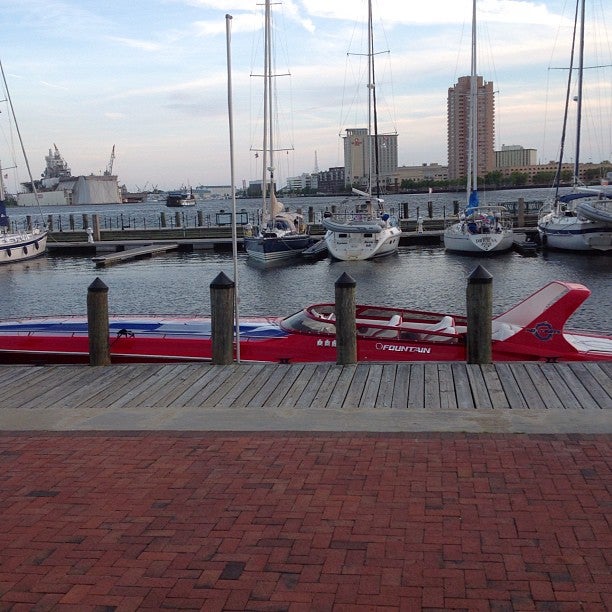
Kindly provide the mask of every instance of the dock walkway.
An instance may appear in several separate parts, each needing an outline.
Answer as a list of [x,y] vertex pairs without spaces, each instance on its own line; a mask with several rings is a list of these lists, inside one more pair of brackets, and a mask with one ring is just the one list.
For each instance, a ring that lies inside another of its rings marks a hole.
[[169,364],[114,365],[106,368],[83,366],[0,367],[0,387],[4,389],[0,414],[0,429],[95,429],[278,430],[536,432],[559,433],[612,433],[612,363],[530,363],[479,365],[460,363],[363,363],[352,366],[329,364],[245,364],[222,366],[189,363]]
[[270,364],[219,366],[186,363],[173,365],[79,366],[0,366],[0,508],[0,610],[249,610],[274,611],[507,610],[604,611],[612,608],[609,567],[612,536],[610,525],[612,363],[467,365],[463,364]]

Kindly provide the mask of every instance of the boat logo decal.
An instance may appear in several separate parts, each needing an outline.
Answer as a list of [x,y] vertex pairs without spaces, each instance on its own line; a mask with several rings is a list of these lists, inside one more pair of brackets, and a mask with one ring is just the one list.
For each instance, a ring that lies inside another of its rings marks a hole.
[[546,322],[539,322],[532,328],[526,330],[531,333],[539,340],[544,341],[548,341],[552,339],[555,334],[561,333],[560,331],[555,329],[550,323]]
[[336,347],[336,340],[324,339],[326,340],[320,339],[318,339],[316,345],[319,347],[323,346],[326,347]]
[[393,345],[389,344],[377,343],[376,346],[376,350],[393,351],[399,352],[418,353],[422,353],[427,354],[431,353],[431,347],[403,346],[405,345]]

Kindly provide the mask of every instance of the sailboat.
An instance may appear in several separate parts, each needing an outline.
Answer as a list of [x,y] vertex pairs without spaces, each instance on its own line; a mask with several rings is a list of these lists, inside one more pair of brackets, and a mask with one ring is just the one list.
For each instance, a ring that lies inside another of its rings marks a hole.
[[353,188],[353,193],[359,197],[354,213],[341,217],[325,216],[322,223],[326,230],[325,239],[329,252],[333,258],[346,261],[359,260],[368,260],[397,252],[401,235],[401,231],[396,220],[384,211],[384,201],[381,197],[379,169],[379,144],[376,105],[372,11],[372,1],[368,1],[368,129],[364,139],[367,147],[366,159],[368,178],[368,191]]
[[[554,198],[543,207],[538,220],[538,231],[542,244],[548,248],[565,250],[590,252],[599,251],[612,251],[612,189],[605,180],[599,187],[586,187],[579,184],[579,164],[583,91],[585,0],[577,0],[576,7],[574,33],[570,62],[564,119],[561,142],[560,158],[555,179],[555,187]],[[559,184],[563,159],[564,142],[573,69],[575,42],[579,24],[578,40],[577,97],[576,141],[573,174],[573,188],[569,193],[559,196]]]
[[476,254],[488,254],[506,251],[512,247],[514,239],[512,225],[508,211],[504,206],[480,205],[477,185],[478,177],[478,105],[477,90],[478,86],[476,40],[476,0],[473,0],[470,90],[469,99],[468,152],[466,197],[467,196],[466,208],[457,222],[445,229],[443,238],[445,249],[449,251]]
[[[46,252],[47,233],[45,229],[29,227],[23,230],[12,227],[7,213],[4,180],[4,174],[0,163],[0,264],[7,264],[27,260],[41,255]],[[31,175],[20,132],[16,123],[16,119],[2,64],[0,61],[0,71],[11,113],[18,134],[32,186],[35,190],[34,182]]]
[[273,83],[274,79],[272,58],[273,54],[271,0],[265,0],[264,12],[264,71],[263,78],[264,84],[263,159],[262,202],[260,225],[255,231],[245,230],[244,245],[247,255],[255,260],[263,263],[288,259],[299,256],[311,243],[311,238],[305,231],[305,225],[302,215],[286,211],[283,205],[276,197],[274,157],[274,98]]

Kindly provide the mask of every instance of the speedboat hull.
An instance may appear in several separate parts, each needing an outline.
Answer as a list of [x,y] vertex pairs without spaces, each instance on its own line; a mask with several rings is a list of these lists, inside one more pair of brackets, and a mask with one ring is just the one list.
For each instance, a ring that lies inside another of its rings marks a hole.
[[8,233],[0,234],[0,264],[7,264],[31,259],[44,254],[46,250],[47,236],[47,231],[33,230],[32,232],[16,233]]
[[[494,361],[612,361],[612,334],[564,330],[565,323],[590,293],[584,285],[554,281],[492,321]],[[465,316],[379,306],[358,305],[356,309],[357,359],[364,362],[466,361],[467,322]],[[315,304],[284,318],[251,318],[240,321],[240,354],[242,362],[332,362],[336,360],[335,310],[333,304]],[[112,363],[210,361],[212,357],[211,321],[207,317],[129,317],[111,317],[109,324],[109,341]],[[85,317],[71,316],[16,320],[0,322],[0,363],[89,363],[87,321]]]

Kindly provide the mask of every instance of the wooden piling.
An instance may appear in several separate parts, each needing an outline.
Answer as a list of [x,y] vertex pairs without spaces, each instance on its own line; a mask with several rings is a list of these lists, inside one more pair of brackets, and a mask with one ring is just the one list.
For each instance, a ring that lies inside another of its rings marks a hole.
[[525,227],[525,200],[521,196],[518,200],[517,224],[517,226],[522,228]]
[[484,267],[479,265],[471,274],[468,279],[467,293],[467,330],[466,345],[467,363],[482,364],[492,364],[492,276]]
[[51,232],[55,231],[54,230],[53,215],[51,214],[50,213],[47,217],[47,229]]
[[98,214],[94,214],[92,215],[93,231],[93,238],[95,242],[99,242],[101,239],[101,231],[99,215]]
[[211,305],[212,362],[216,365],[227,365],[233,363],[234,316],[235,290],[235,283],[222,272],[217,275],[210,285]]
[[106,366],[111,364],[110,354],[109,337],[108,294],[108,288],[98,276],[88,288],[87,301],[87,315],[89,346],[89,361],[91,366]]
[[162,211],[160,214],[160,224],[162,228],[166,228],[167,226],[166,213]]
[[357,364],[356,312],[356,281],[345,272],[339,278],[335,284],[336,346],[336,363],[340,365]]
[[83,213],[82,216],[82,229],[86,230],[89,226],[89,217],[87,213]]
[[26,215],[26,221],[27,231],[31,232],[33,228],[32,221],[32,216],[30,215]]
[[180,211],[175,211],[175,226],[178,228],[182,227],[181,226],[181,215]]

